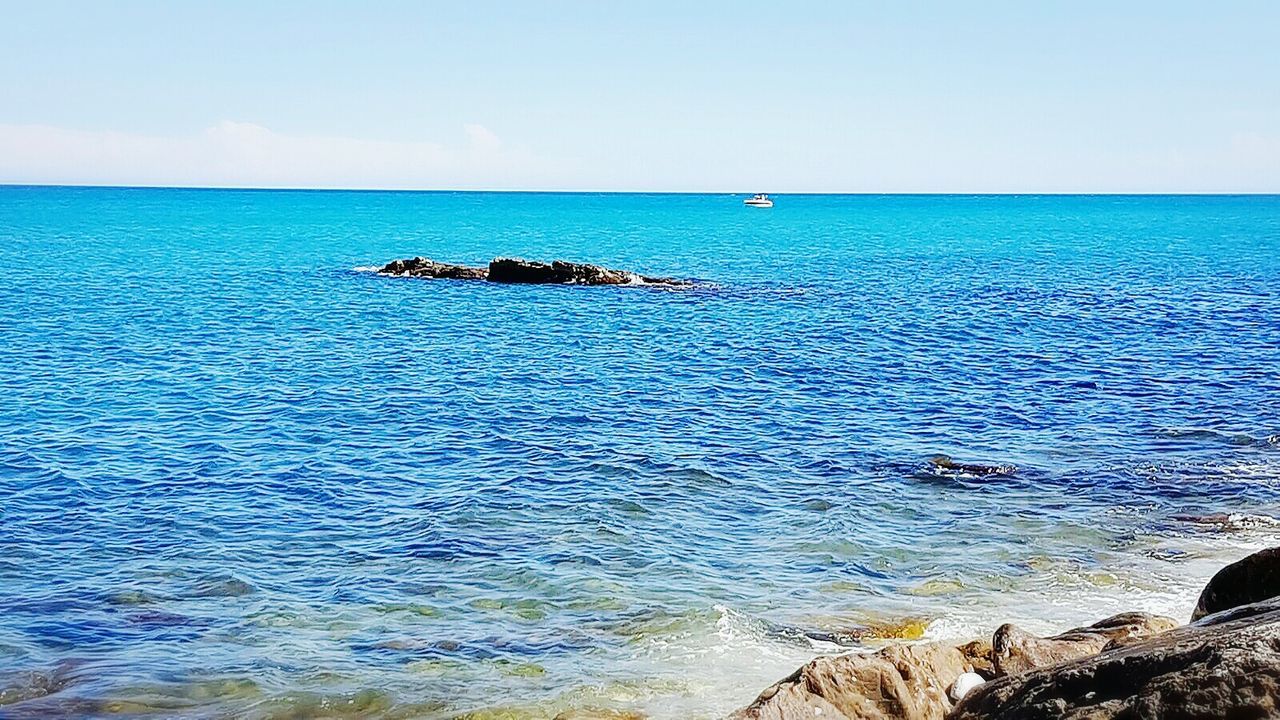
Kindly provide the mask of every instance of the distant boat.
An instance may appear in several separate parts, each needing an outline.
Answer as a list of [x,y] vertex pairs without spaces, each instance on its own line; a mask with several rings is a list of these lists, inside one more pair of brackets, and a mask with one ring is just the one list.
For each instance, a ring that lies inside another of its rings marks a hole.
[[752,197],[744,201],[744,205],[752,207],[769,208],[773,207],[773,201],[769,198],[767,194],[757,194]]

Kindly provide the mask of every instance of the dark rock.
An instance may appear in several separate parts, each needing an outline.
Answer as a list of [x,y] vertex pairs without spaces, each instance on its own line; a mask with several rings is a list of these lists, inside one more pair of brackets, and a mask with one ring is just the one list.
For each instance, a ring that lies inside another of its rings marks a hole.
[[588,264],[572,263],[557,260],[549,263],[507,258],[496,258],[485,268],[439,263],[423,257],[416,257],[409,259],[395,260],[382,267],[378,272],[385,275],[449,279],[489,280],[493,282],[524,284],[623,285],[657,285],[680,286],[689,285],[689,281],[650,276]]
[[1280,519],[1267,515],[1239,513],[1208,513],[1206,514],[1182,514],[1174,515],[1172,519],[1176,521],[1192,525],[1202,530],[1227,534],[1274,528],[1280,525]]
[[217,576],[204,579],[198,583],[190,597],[210,598],[215,597],[238,597],[255,593],[255,588],[247,582],[231,576]]
[[818,717],[857,720],[941,720],[952,707],[947,691],[962,674],[975,671],[986,676],[990,673],[990,646],[976,642],[960,646],[937,643],[891,646],[873,654],[852,654],[817,658],[765,691],[750,705],[731,716],[732,720],[783,720]]
[[1191,617],[1193,621],[1217,612],[1275,597],[1280,595],[1280,548],[1269,548],[1248,556],[1219,570],[1210,580],[1202,592]]
[[1096,654],[1113,643],[1118,644],[1168,631],[1178,626],[1178,622],[1170,618],[1135,612],[1117,615],[1086,627],[1076,628],[1049,638],[1041,638],[1025,632],[1011,624],[1002,625],[994,634],[992,644],[992,658],[996,677],[1024,672],[1029,670]]
[[595,285],[620,285],[650,283],[663,283],[670,284],[674,281],[658,278],[647,278],[631,272],[611,269],[595,265],[564,262],[558,260],[548,263],[498,257],[489,264],[489,279],[494,282],[514,283]]
[[1223,718],[1271,718],[1280,716],[1280,601],[1271,599],[1208,616],[1192,624],[1105,650],[1097,655],[1001,678],[974,689],[956,707],[947,720],[987,720],[993,718],[1016,718],[1020,720],[1114,720],[1137,718],[1161,718],[1169,720],[1204,720]]
[[387,275],[448,279],[486,279],[488,275],[488,268],[482,268],[442,263],[438,263],[429,259],[421,257],[415,257],[410,259],[394,260],[383,267],[377,272]]
[[934,469],[979,476],[1005,476],[1012,475],[1017,471],[1017,467],[1013,465],[992,465],[955,462],[952,458],[946,455],[937,455],[929,460],[929,465]]

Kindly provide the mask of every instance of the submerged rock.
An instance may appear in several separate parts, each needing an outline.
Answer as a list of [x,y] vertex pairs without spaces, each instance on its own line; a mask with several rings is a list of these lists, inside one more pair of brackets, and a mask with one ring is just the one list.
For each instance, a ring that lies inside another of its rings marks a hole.
[[1097,655],[1001,678],[976,688],[957,705],[949,720],[984,720],[990,718],[1009,718],[1081,720],[1119,720],[1123,718],[1177,718],[1191,720],[1218,718],[1264,718],[1280,716],[1280,602],[1272,599],[1210,615],[1191,625],[1108,649]]
[[233,576],[216,576],[203,579],[196,586],[190,597],[197,598],[238,597],[255,593],[255,588],[250,584]]
[[548,263],[509,258],[496,258],[486,268],[440,263],[420,256],[409,259],[394,260],[377,271],[384,275],[447,279],[485,280],[500,283],[523,284],[619,285],[664,285],[673,286],[690,285],[688,281],[676,279],[641,275],[633,272],[613,269],[591,264],[573,263],[558,260]]
[[1221,611],[1275,597],[1280,595],[1280,548],[1271,548],[1259,551],[1221,569],[1210,580],[1202,592],[1191,617],[1193,621]]
[[[18,705],[40,705],[39,700],[58,694],[77,682],[83,661],[76,659],[62,661],[50,671],[36,671],[0,672],[0,707],[9,706],[0,712],[0,717],[10,718]],[[42,712],[33,712],[29,717],[58,717],[55,712],[46,710]]]
[[852,654],[818,658],[803,666],[792,675],[767,689],[750,705],[731,716],[731,720],[777,720],[819,717],[867,720],[941,720],[952,707],[948,692],[963,675],[977,671],[990,673],[989,648],[985,643],[975,642],[959,646],[937,643],[891,646],[872,654]]
[[1017,467],[1011,464],[995,465],[956,462],[948,455],[938,455],[931,458],[928,462],[932,469],[960,473],[983,477],[994,476],[1009,476],[1017,472]]
[[552,720],[645,720],[646,716],[636,711],[624,710],[617,710],[602,708],[589,708],[567,710],[556,715]]
[[1210,513],[1206,514],[1182,514],[1174,515],[1172,519],[1176,521],[1189,524],[1206,531],[1222,533],[1238,533],[1275,528],[1280,525],[1280,519],[1269,515],[1241,513]]
[[1176,628],[1179,622],[1169,618],[1135,612],[1117,615],[1086,627],[1076,628],[1049,638],[1041,638],[1025,632],[1011,624],[1003,625],[995,631],[992,643],[992,658],[996,676],[1010,675],[1098,653],[1112,643],[1122,643],[1138,638],[1144,638]]

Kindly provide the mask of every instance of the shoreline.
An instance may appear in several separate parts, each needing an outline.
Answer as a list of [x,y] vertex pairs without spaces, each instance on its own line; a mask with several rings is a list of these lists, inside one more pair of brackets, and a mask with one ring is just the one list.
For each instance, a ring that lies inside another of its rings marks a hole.
[[730,720],[798,720],[818,715],[857,720],[980,720],[1007,717],[1129,718],[1136,713],[1162,715],[1162,708],[1186,718],[1269,716],[1280,710],[1280,653],[1275,648],[1280,636],[1280,548],[1273,545],[1220,567],[1200,591],[1188,621],[1130,610],[1044,638],[1006,622],[989,637],[962,642],[891,643],[879,650],[818,657],[763,691],[753,702],[729,715]]
[[[682,664],[664,660],[667,673],[634,677],[634,682],[618,684],[615,689],[582,687],[562,689],[544,700],[523,704],[489,704],[471,709],[457,708],[467,718],[508,717],[548,720],[558,717],[580,720],[616,718],[646,718],[653,720],[681,717],[715,720],[747,705],[763,689],[813,658],[865,653],[902,643],[893,637],[867,638],[862,645],[839,647],[815,642],[805,651],[792,636],[779,640],[776,627],[763,631],[750,617],[725,608],[713,626],[719,644],[688,655]],[[1170,577],[1182,578],[1179,586],[1160,596],[1142,595],[1140,589],[1080,599],[1080,604],[1057,606],[1063,613],[1051,616],[1042,609],[1030,610],[1029,595],[1009,595],[1009,605],[957,603],[963,614],[932,619],[919,635],[908,636],[909,645],[968,641],[989,633],[1000,623],[1011,622],[1038,635],[1050,635],[1082,624],[1077,618],[1091,617],[1090,623],[1116,611],[1141,610],[1162,616],[1172,608],[1187,610],[1194,605],[1196,590],[1227,561],[1234,561],[1275,541],[1266,528],[1249,527],[1248,516],[1240,515],[1241,525],[1232,531],[1181,535],[1174,544],[1188,552],[1174,560],[1153,560],[1170,568]],[[696,678],[712,679],[719,661],[745,657],[754,653],[777,671],[772,674],[763,668],[747,672],[747,666],[718,667],[730,675],[768,677],[764,683],[746,679],[729,692]],[[330,697],[351,700],[366,692],[380,710],[394,714],[415,704],[395,690],[366,688]],[[53,689],[47,700],[56,701],[61,690],[47,668],[33,668],[31,692]],[[716,693],[720,698],[699,712],[682,703],[668,709],[667,692],[671,700],[687,694]],[[37,698],[5,708],[15,711],[27,705],[39,718],[42,708]],[[103,700],[111,708],[139,701],[120,696]],[[1138,571],[1139,567],[1114,568],[1119,576]],[[1105,591],[1124,589],[1123,584],[1098,586]],[[7,692],[12,697],[23,690],[10,683]],[[676,678],[692,676],[690,684],[672,683]],[[1186,622],[1185,612],[1171,614],[1181,622]],[[1025,608],[1020,614],[1007,611],[1014,606]],[[1145,557],[1140,553],[1129,553],[1130,560]],[[293,691],[301,699],[310,693]],[[74,684],[64,690],[74,693]]]

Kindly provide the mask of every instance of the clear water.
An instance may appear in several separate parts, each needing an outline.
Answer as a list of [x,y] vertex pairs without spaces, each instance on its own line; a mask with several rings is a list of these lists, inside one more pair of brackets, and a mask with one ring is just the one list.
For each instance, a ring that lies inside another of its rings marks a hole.
[[[162,717],[548,717],[573,708],[635,710],[658,718],[717,717],[817,653],[840,649],[787,631],[907,624],[930,637],[967,637],[1010,620],[1044,631],[1134,608],[1187,616],[1203,582],[1222,562],[1275,540],[1280,488],[1280,197],[1075,197],[783,196],[772,211],[745,209],[737,196],[209,191],[0,187],[0,704],[4,717],[129,714]],[[415,254],[479,264],[498,254],[579,260],[704,281],[692,290],[514,286],[385,278],[356,269]],[[926,459],[941,452],[965,461],[1016,464],[1012,477],[981,477],[931,471]]]

